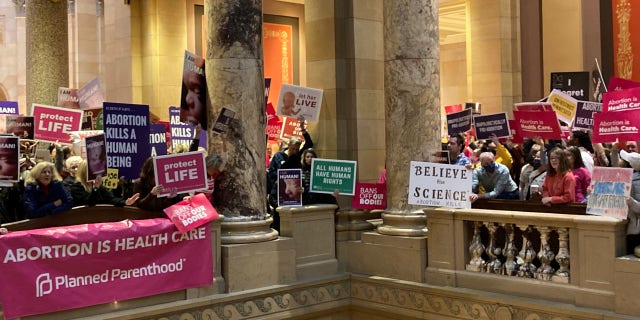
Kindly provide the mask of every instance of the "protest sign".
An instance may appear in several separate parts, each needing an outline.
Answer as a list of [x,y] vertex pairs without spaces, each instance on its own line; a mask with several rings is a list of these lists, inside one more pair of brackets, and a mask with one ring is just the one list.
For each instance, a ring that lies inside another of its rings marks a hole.
[[458,112],[463,110],[462,104],[456,104],[454,105],[445,106],[444,108],[445,110],[445,114],[448,114]]
[[446,164],[450,164],[449,151],[443,151],[437,151],[431,154],[430,153],[429,162],[430,162]]
[[633,169],[629,168],[614,168],[595,166],[593,172],[590,185],[592,192],[588,198],[586,213],[588,214],[608,216],[622,220],[627,218],[628,207],[626,201],[630,194]]
[[575,119],[574,118],[573,128],[584,129],[589,130],[593,128],[593,115],[598,112],[602,112],[602,103],[593,102],[585,101],[578,101]]
[[640,140],[640,134],[639,130],[640,126],[640,109],[633,109],[635,110],[630,110],[611,112],[602,112],[594,114],[594,125],[593,129],[592,142],[597,143],[615,142],[616,140],[633,141]]
[[106,142],[104,133],[92,136],[85,137],[85,141],[87,156],[87,174],[86,181],[94,180],[98,176],[105,176],[107,173],[107,165]]
[[97,109],[103,107],[104,97],[103,92],[98,78],[95,78],[89,82],[79,89],[78,88],[77,94],[79,102],[80,108],[81,110],[90,109]]
[[150,154],[150,146],[148,142],[149,132],[149,106],[132,104],[104,102],[104,107],[103,111],[104,119],[104,131],[106,139],[107,163],[107,168],[118,168],[120,175],[130,179],[134,179],[138,177],[146,156]]
[[577,105],[577,100],[568,95],[567,95],[556,89],[553,89],[548,98],[548,101],[552,106],[557,115],[558,119],[568,124],[572,123],[575,116]]
[[577,100],[589,100],[589,72],[552,72],[550,76],[550,90],[556,89],[565,94]]
[[322,104],[323,92],[321,89],[308,88],[287,84],[282,84],[280,92],[277,114],[286,117],[303,117],[307,120],[312,121],[318,121],[320,110]]
[[102,108],[98,108],[96,109],[88,109],[84,110],[84,115],[82,125],[82,130],[95,130],[102,127]]
[[32,104],[32,115],[36,124],[37,124],[34,129],[34,138],[37,140],[51,142],[57,142],[65,144],[71,143],[70,132],[80,130],[83,113],[81,110],[76,110],[37,104]]
[[499,113],[484,115],[477,115],[473,117],[473,120],[476,131],[477,137],[479,139],[489,139],[493,133],[499,138],[509,137],[511,133],[509,129],[509,125],[506,113]]
[[158,193],[156,197],[164,197],[169,195],[173,191],[179,193],[183,193],[208,189],[208,184],[204,153],[198,151],[166,155],[153,158],[155,180],[156,184],[163,187],[163,191]]
[[108,168],[107,171],[107,175],[103,179],[102,183],[105,188],[110,189],[116,189],[118,185],[119,178],[118,173],[118,169],[116,168]]
[[34,139],[34,118],[31,116],[6,115],[6,134],[12,134],[23,139]]
[[611,91],[604,94],[603,99],[603,105],[602,112],[615,111],[620,111],[627,110],[640,109],[640,87],[636,87],[638,88],[633,88],[616,91]]
[[236,112],[232,110],[227,107],[222,107],[218,116],[213,126],[212,131],[218,134],[221,134],[226,132],[229,126],[231,121],[234,117]]
[[611,77],[608,86],[607,85],[608,92],[617,91],[634,88],[640,87],[640,83],[630,80],[617,77]]
[[167,151],[166,130],[165,125],[161,124],[151,124],[150,127],[150,136],[149,136],[151,148],[151,156],[167,155]]
[[357,161],[324,159],[318,158],[312,158],[310,192],[327,193],[331,194],[336,190],[343,195],[354,195],[355,191],[356,171]]
[[472,109],[469,108],[462,111],[449,114],[446,115],[447,123],[447,132],[450,137],[458,133],[463,133],[470,130],[472,121]]
[[202,129],[207,129],[207,112],[206,101],[207,89],[205,71],[205,59],[185,50],[183,69],[181,100],[179,112],[179,120],[194,127],[200,124]]
[[282,132],[283,122],[281,117],[277,116],[274,108],[272,103],[268,102],[266,109],[267,121],[267,125],[265,130],[265,134],[267,135],[269,140],[277,140],[281,138]]
[[[194,126],[180,121],[180,109],[172,105],[169,109],[169,118],[170,138],[172,151],[178,149],[182,146],[187,151],[195,136],[195,132],[196,128]],[[199,137],[199,146],[206,148],[207,146],[207,135],[202,133]]]
[[302,206],[302,178],[301,169],[277,169],[278,179],[277,191],[278,197],[278,206],[283,206],[287,205],[292,206]]
[[442,164],[426,162],[411,161],[409,177],[410,175],[408,198],[408,203],[417,205],[440,206],[454,208],[471,208],[469,197],[471,193],[472,176],[472,172],[463,166]]
[[518,132],[523,138],[527,137],[532,138],[539,136],[544,139],[561,139],[561,129],[555,112],[551,111],[513,111],[515,122]]
[[546,102],[523,102],[521,103],[515,103],[514,106],[514,110],[521,111],[553,111],[553,107],[550,103]]
[[4,317],[10,319],[125,300],[209,285],[213,283],[213,264],[210,226],[206,225],[181,235],[173,224],[166,218],[77,225],[11,232],[0,237],[0,251],[2,255],[2,271],[0,275],[0,298]]
[[19,181],[19,159],[20,149],[19,138],[14,136],[0,136],[0,181],[15,182]]
[[0,114],[18,115],[19,113],[19,109],[18,102],[16,101],[0,101]]
[[386,184],[366,183],[356,182],[355,194],[352,200],[352,208],[357,209],[370,210],[374,210],[378,209],[381,210],[386,209],[387,196],[386,193]]
[[199,193],[162,210],[165,212],[165,213],[178,229],[181,234],[183,234],[190,230],[194,229],[218,218],[219,215],[211,203],[203,193]]
[[291,117],[285,117],[282,126],[281,131],[281,138],[286,139],[293,137],[297,137],[304,140],[300,126],[300,122],[298,119]]
[[85,138],[89,136],[96,135],[103,133],[105,131],[99,130],[84,130],[80,131],[74,131],[70,132],[71,141],[73,145],[74,154],[86,159],[86,149]]
[[511,134],[510,140],[514,143],[516,143],[520,144],[524,143],[524,139],[519,131],[519,126],[516,125],[516,121],[514,120],[508,120]]
[[58,89],[57,102],[57,106],[60,107],[74,109],[79,109],[80,105],[78,97],[78,89],[67,88],[65,87],[59,87]]

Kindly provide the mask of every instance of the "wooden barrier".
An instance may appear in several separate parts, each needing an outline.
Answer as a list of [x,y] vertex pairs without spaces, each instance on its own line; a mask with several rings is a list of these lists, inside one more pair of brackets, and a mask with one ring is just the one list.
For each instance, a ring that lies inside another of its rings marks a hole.
[[586,204],[577,203],[561,204],[556,204],[549,206],[544,205],[538,200],[531,200],[527,201],[513,200],[487,199],[479,199],[472,204],[472,209],[486,209],[504,211],[515,211],[538,212],[562,214],[585,215],[586,213]]
[[127,206],[123,207],[118,207],[111,205],[96,205],[94,206],[81,206],[75,207],[68,211],[59,214],[46,216],[41,218],[29,219],[3,224],[0,226],[10,231],[17,231],[53,227],[59,227],[73,225],[93,223],[111,222],[115,222],[129,219],[134,220],[167,217],[163,212],[154,212],[140,209],[136,207]]

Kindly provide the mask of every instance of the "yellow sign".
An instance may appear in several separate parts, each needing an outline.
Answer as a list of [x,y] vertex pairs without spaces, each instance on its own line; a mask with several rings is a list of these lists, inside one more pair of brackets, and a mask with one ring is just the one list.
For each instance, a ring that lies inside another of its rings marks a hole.
[[103,184],[106,188],[110,189],[114,189],[117,188],[118,184],[118,168],[108,168],[107,171],[107,175],[103,180]]
[[577,105],[577,100],[566,94],[556,89],[554,89],[549,96],[548,101],[552,106],[559,120],[560,120],[568,124],[571,124],[576,115]]

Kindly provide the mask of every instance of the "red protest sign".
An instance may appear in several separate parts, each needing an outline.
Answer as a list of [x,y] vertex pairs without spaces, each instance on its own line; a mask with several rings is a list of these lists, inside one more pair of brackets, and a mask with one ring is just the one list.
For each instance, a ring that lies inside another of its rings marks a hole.
[[561,129],[555,112],[551,111],[513,111],[515,122],[515,126],[519,128],[518,132],[524,137],[528,137],[532,138],[539,136],[544,139],[561,139]]
[[352,200],[352,208],[359,209],[371,210],[380,209],[386,209],[386,184],[362,183],[356,182],[355,194]]
[[602,110],[603,112],[614,111],[618,111],[634,109],[640,109],[640,87],[636,88],[632,88],[618,91],[612,91],[608,92],[603,95],[603,103]]
[[639,130],[640,126],[640,109],[635,109],[633,110],[629,110],[614,112],[602,112],[594,114],[594,123],[592,141],[596,143],[616,142],[616,139],[630,141],[635,141],[640,140],[640,134]]
[[281,137],[281,138],[285,138],[298,137],[304,140],[301,130],[300,125],[300,121],[296,118],[289,117],[285,117],[285,119],[282,126]]

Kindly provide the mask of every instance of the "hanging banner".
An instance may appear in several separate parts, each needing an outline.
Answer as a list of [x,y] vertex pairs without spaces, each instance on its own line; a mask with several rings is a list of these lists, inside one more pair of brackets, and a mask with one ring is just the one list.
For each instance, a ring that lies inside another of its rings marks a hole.
[[89,224],[11,232],[0,237],[0,251],[2,255],[2,265],[0,295],[4,317],[8,319],[120,301],[213,284],[213,264],[210,226],[206,225],[181,235],[171,221],[165,218]]

